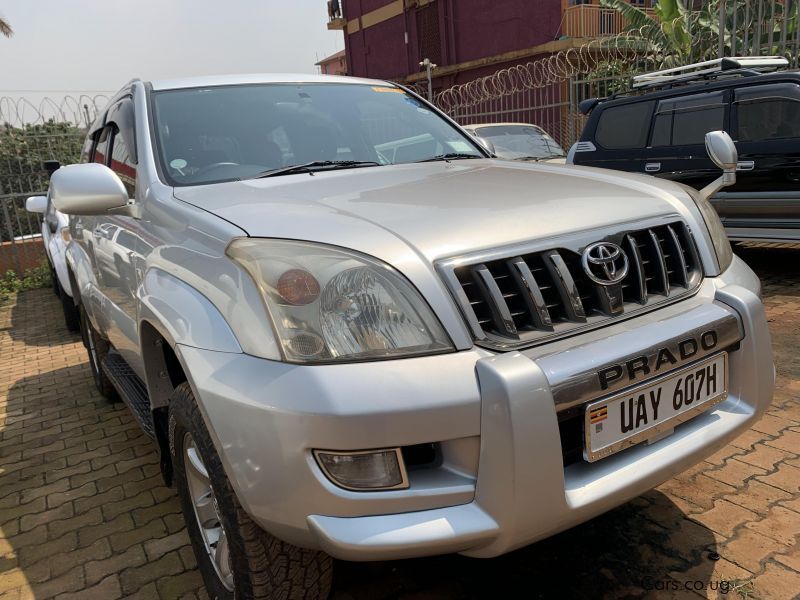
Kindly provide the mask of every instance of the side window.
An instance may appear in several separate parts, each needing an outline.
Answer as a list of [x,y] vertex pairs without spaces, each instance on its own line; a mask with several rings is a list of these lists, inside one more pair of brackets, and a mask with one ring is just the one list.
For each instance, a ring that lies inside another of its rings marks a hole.
[[79,162],[82,163],[92,162],[92,149],[94,142],[94,136],[87,136],[82,148]]
[[125,137],[116,126],[112,126],[111,158],[111,162],[109,166],[119,177],[123,183],[127,191],[130,198],[135,197],[136,166],[133,160],[129,144]]
[[644,148],[646,144],[653,112],[655,101],[647,101],[613,107],[604,110],[600,115],[594,140],[601,146],[607,149],[627,149]]
[[656,112],[651,147],[703,144],[706,132],[724,129],[725,109],[724,93],[720,92],[707,93],[660,101]]
[[774,139],[783,139],[800,137],[800,85],[789,83],[780,83],[767,85],[748,87],[736,90],[735,103],[737,118],[737,141],[756,141]]
[[97,140],[92,158],[92,162],[103,164],[108,164],[108,152],[111,135],[110,135],[110,127],[106,127],[97,134]]
[[116,241],[117,244],[130,251],[134,251],[136,247],[136,237],[128,232],[123,230],[118,234]]

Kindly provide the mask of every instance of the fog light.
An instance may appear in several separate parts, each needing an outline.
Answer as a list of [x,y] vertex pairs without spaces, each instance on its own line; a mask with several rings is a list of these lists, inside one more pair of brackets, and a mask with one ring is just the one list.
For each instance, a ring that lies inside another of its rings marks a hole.
[[379,490],[408,488],[408,483],[401,453],[399,448],[351,452],[313,451],[318,463],[325,474],[332,482],[341,487],[352,490]]

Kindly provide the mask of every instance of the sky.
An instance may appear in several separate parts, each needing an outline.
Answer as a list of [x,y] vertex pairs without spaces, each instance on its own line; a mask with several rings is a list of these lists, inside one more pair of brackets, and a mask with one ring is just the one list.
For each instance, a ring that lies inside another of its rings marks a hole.
[[342,31],[327,31],[327,4],[324,0],[106,0],[0,0],[0,13],[15,30],[10,40],[0,36],[0,96],[24,96],[38,99],[41,95],[60,96],[75,92],[114,92],[132,78],[150,79],[209,74],[275,72],[316,73],[315,61],[344,48]]

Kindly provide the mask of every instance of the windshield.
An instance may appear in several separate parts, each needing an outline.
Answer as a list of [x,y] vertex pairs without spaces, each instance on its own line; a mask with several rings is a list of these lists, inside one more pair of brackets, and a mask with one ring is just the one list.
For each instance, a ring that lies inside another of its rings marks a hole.
[[476,134],[481,138],[491,141],[494,146],[496,155],[501,158],[511,159],[528,158],[545,159],[565,156],[565,152],[555,140],[540,128],[532,125],[503,125],[501,126],[481,127],[476,129]]
[[[355,84],[259,84],[163,91],[153,93],[154,114],[158,152],[163,171],[172,185],[191,185],[255,177],[285,167],[325,161],[324,165],[311,165],[318,168],[348,168],[422,161],[445,155],[467,158],[484,156],[476,144],[419,100],[396,87]],[[332,165],[331,161],[349,161]]]

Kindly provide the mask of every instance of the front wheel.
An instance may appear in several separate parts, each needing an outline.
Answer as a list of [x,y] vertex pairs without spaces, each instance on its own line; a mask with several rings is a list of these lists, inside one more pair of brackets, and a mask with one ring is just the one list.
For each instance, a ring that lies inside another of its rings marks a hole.
[[332,559],[324,553],[295,547],[276,538],[259,528],[243,509],[233,491],[188,384],[183,382],[176,388],[170,401],[169,436],[176,483],[188,532],[209,596],[221,600],[264,600],[273,599],[300,600],[325,599],[330,591],[332,572]]

